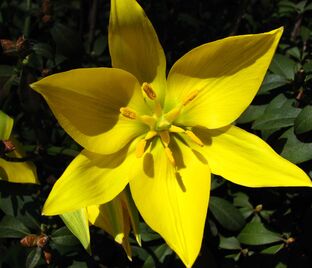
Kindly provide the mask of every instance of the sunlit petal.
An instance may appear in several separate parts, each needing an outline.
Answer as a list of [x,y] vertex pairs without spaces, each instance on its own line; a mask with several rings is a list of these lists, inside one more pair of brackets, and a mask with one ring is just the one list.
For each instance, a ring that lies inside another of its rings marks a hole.
[[126,118],[120,114],[120,108],[126,106],[136,108],[138,113],[147,113],[148,111],[142,96],[140,86],[134,76],[127,72],[119,69],[107,68],[86,68],[84,69],[78,69],[49,76],[31,85],[33,89],[40,93],[45,99],[61,125],[69,135],[70,135],[80,144],[89,151],[106,154],[113,153],[121,149],[131,140],[145,131],[145,126],[137,121]]
[[71,163],[60,178],[55,184],[43,208],[43,214],[48,215],[55,215],[85,207],[92,205],[102,204],[111,200],[122,191],[132,177],[132,169],[137,163],[137,159],[135,155],[133,146],[127,146],[120,151],[116,153],[108,155],[103,155],[92,153],[84,149]]
[[197,97],[186,105],[182,113],[175,123],[187,126],[195,126],[199,125],[209,128],[217,128],[225,126],[231,123],[238,118],[251,102],[259,88],[272,58],[282,33],[282,28],[279,29],[266,33],[251,35],[234,36],[213,42],[205,44],[190,51],[175,63],[170,72],[168,78],[168,94],[166,97],[166,106],[169,110],[191,93],[195,91],[200,91]]
[[216,130],[210,130],[198,129],[194,131],[206,145],[199,149],[207,157],[212,173],[220,175],[229,180],[238,184],[250,187],[300,186],[312,186],[311,180],[300,168],[278,155],[270,146],[258,137],[234,126],[229,127]]
[[178,140],[170,144],[177,166],[177,170],[169,160],[160,141],[158,140],[151,152],[147,152],[142,159],[142,167],[136,178],[130,182],[130,187],[134,201],[143,218],[150,227],[160,234],[188,267],[192,266],[199,252],[202,240],[210,190],[210,170],[204,157],[198,151],[193,151]]
[[152,25],[146,15],[144,11],[136,1],[132,0],[111,0],[111,7],[109,29],[109,48],[113,67],[120,68],[132,73],[138,79],[140,83],[147,82],[151,84],[160,100],[162,100],[164,96],[166,85],[166,61],[164,53],[159,41],[156,33]]

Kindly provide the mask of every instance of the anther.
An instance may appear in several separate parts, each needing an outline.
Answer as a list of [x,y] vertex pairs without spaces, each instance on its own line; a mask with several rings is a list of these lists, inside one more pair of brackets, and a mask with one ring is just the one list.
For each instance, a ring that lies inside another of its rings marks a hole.
[[164,149],[167,156],[172,165],[175,166],[175,162],[172,151],[171,151],[169,147],[165,147]]
[[155,100],[157,96],[155,92],[151,86],[151,85],[145,82],[144,82],[142,86],[143,91],[146,93],[147,97],[151,99],[151,100]]
[[192,131],[188,130],[186,130],[185,133],[189,138],[197,144],[201,146],[204,146],[204,144]]
[[184,99],[182,102],[183,106],[185,106],[193,100],[195,99],[199,92],[199,90],[195,90],[193,91],[189,94]]
[[136,156],[137,158],[141,158],[143,155],[145,151],[145,147],[147,142],[145,139],[143,139],[139,141],[136,146]]
[[128,107],[121,107],[120,109],[120,113],[125,117],[131,119],[136,119],[137,115],[135,111],[132,109]]

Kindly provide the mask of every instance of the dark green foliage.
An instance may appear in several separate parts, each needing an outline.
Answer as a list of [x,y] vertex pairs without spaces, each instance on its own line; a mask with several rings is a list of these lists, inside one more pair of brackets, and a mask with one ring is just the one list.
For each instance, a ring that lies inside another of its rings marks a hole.
[[[54,183],[81,148],[60,128],[45,102],[29,88],[29,84],[46,75],[79,67],[110,66],[107,38],[109,0],[55,0],[51,1],[33,0],[0,0],[0,39],[12,42],[10,48],[0,46],[0,109],[15,119],[13,134],[24,144],[24,149],[37,166],[41,186],[0,183],[0,267],[46,267],[50,262],[49,267],[98,267],[102,264],[106,267],[184,267],[160,236],[141,223],[143,248],[136,244],[134,238],[130,237],[134,261],[129,262],[121,247],[99,229],[91,227],[92,257],[87,253],[58,217],[41,217],[41,210],[45,200]],[[308,1],[266,0],[253,1],[241,0],[196,0],[139,0],[155,27],[166,53],[169,69],[178,58],[195,46],[231,35],[262,32],[284,25],[285,29],[280,45],[258,94],[251,105],[236,122],[239,126],[262,137],[277,151],[312,175],[312,3]],[[312,193],[310,189],[249,189],[232,184],[214,176],[212,184],[212,193],[201,253],[194,267],[283,267],[312,268],[312,205]],[[37,239],[43,234],[49,238],[44,245],[22,246],[20,240],[30,234]],[[22,43],[16,47],[17,39]]]

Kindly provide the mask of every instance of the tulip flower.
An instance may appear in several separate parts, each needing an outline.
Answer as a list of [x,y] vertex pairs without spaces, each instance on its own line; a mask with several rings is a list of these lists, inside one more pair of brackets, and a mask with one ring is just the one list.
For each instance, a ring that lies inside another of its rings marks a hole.
[[312,186],[309,177],[299,168],[275,153],[271,147],[258,137],[235,126],[234,122],[249,105],[259,89],[282,34],[282,28],[259,34],[233,36],[199,46],[182,56],[173,66],[166,77],[166,62],[164,53],[154,29],[143,10],[135,0],[111,0],[109,31],[109,47],[113,68],[90,68],[78,69],[52,75],[32,84],[32,88],[43,96],[60,124],[69,135],[84,148],[68,167],[54,186],[43,208],[44,215],[54,215],[81,208],[109,202],[129,184],[133,199],[145,222],[163,237],[168,244],[178,255],[187,267],[192,266],[200,251],[209,199],[212,172],[232,182],[250,187],[297,186]]

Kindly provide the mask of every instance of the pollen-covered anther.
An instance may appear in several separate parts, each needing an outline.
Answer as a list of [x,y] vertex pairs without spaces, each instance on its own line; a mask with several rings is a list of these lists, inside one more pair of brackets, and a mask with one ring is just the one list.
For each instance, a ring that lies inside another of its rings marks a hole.
[[135,111],[132,109],[128,107],[121,107],[120,109],[120,113],[125,117],[129,119],[136,119],[137,115],[136,111]]
[[136,156],[137,158],[141,158],[143,155],[145,151],[145,147],[147,142],[146,139],[143,139],[139,141],[136,146]]
[[165,147],[164,149],[167,156],[172,165],[174,166],[176,165],[175,160],[173,156],[173,154],[169,147]]
[[152,99],[150,100],[155,100],[157,96],[155,92],[149,83],[144,82],[142,86],[143,91],[144,91],[148,98]]
[[192,131],[188,130],[186,130],[185,133],[192,141],[201,146],[204,146],[204,144]]
[[196,98],[199,92],[199,90],[195,90],[193,91],[185,97],[183,101],[182,102],[183,106],[185,106],[190,103],[190,102]]

